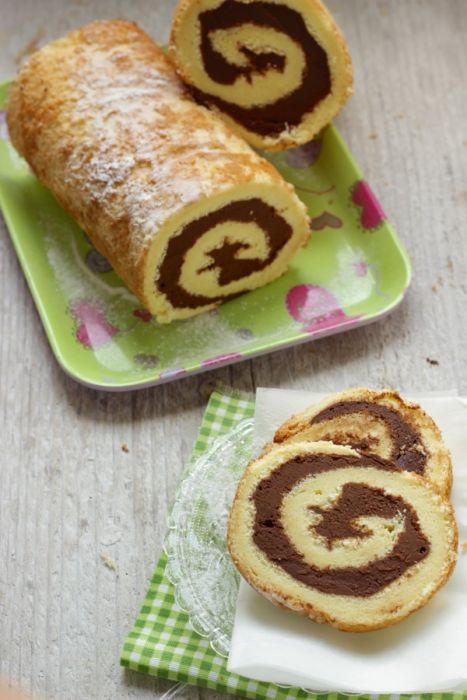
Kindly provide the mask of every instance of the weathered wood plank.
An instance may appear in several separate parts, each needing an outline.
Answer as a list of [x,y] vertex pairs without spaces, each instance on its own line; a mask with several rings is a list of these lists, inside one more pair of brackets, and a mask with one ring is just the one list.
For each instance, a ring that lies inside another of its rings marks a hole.
[[[467,394],[467,134],[465,116],[467,109],[467,14],[465,0],[450,0],[441,6],[436,0],[334,0],[330,4],[349,39],[356,68],[356,94],[339,120],[343,133],[408,248],[414,264],[414,281],[407,300],[393,315],[372,326],[152,390],[114,395],[87,390],[65,377],[53,359],[3,223],[0,227],[0,423],[1,427],[0,528],[0,674],[50,700],[107,700],[159,697],[171,684],[118,669],[118,654],[122,640],[134,621],[161,547],[167,511],[198,426],[210,385],[217,379],[248,390],[258,385],[335,390],[351,384],[391,385],[407,390],[454,388]],[[142,0],[132,6],[120,1],[25,0],[2,5],[0,76],[12,75],[15,57],[29,43],[42,43],[96,17],[132,16],[160,41],[166,39],[172,4]],[[182,697],[220,697],[211,692],[183,689]],[[115,564],[115,571],[107,567],[100,555],[108,556]],[[428,364],[426,357],[437,360],[439,365]],[[129,453],[120,449],[127,442]]]

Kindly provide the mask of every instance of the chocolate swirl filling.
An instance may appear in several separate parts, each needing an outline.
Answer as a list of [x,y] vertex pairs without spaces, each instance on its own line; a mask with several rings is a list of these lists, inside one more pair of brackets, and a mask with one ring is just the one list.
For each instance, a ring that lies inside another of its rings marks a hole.
[[262,106],[242,107],[196,88],[190,88],[194,96],[201,103],[214,105],[253,132],[264,136],[280,134],[287,127],[299,124],[304,114],[312,111],[331,91],[331,76],[326,53],[309,32],[301,15],[290,7],[260,0],[246,3],[239,0],[226,0],[215,9],[202,12],[199,16],[200,32],[200,50],[204,69],[212,80],[223,85],[232,85],[242,75],[250,82],[253,73],[263,74],[269,71],[284,72],[288,57],[273,51],[257,52],[247,47],[241,47],[240,51],[248,58],[248,64],[244,66],[230,64],[214,47],[209,34],[217,30],[226,30],[246,24],[271,28],[288,35],[302,50],[305,62],[300,85],[289,93],[275,102]]
[[292,229],[289,223],[270,205],[258,198],[251,198],[230,203],[187,224],[178,235],[170,239],[164,259],[160,267],[157,284],[174,308],[196,308],[236,297],[239,293],[209,297],[193,293],[180,286],[180,276],[186,254],[201,236],[217,225],[224,222],[254,223],[263,231],[266,238],[269,252],[265,259],[257,258],[238,258],[237,254],[240,249],[249,247],[245,242],[224,240],[221,244],[208,253],[212,263],[197,272],[202,272],[209,269],[218,269],[218,283],[221,287],[262,270],[271,264],[292,235]]
[[359,567],[320,568],[310,565],[292,544],[282,524],[281,515],[282,500],[300,481],[314,475],[331,470],[344,469],[352,466],[400,472],[393,464],[375,457],[324,455],[301,456],[285,463],[260,482],[252,496],[256,511],[255,516],[253,540],[271,562],[281,567],[285,572],[298,581],[323,593],[359,597],[368,597],[379,592],[403,575],[407,570],[425,558],[430,550],[430,542],[421,530],[417,515],[412,506],[401,497],[385,493],[382,489],[359,483],[347,483],[331,509],[311,508],[322,515],[321,521],[313,527],[317,534],[325,538],[329,548],[337,540],[349,537],[367,538],[371,532],[354,524],[356,518],[364,516],[377,516],[383,518],[391,518],[399,514],[404,518],[404,527],[393,548],[386,556]]
[[[346,414],[365,412],[384,421],[389,429],[393,443],[391,458],[398,466],[406,471],[411,471],[423,475],[426,467],[427,455],[421,442],[421,438],[401,416],[397,411],[381,404],[364,401],[344,401],[330,406],[319,413],[310,421],[311,425],[336,418]],[[360,442],[358,444],[350,440],[349,444],[356,449],[371,452],[371,444],[367,447]]]

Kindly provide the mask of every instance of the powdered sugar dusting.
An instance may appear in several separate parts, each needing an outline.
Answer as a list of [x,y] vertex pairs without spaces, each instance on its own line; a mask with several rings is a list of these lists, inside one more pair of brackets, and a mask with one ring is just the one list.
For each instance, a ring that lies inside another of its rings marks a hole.
[[115,287],[105,282],[89,270],[77,250],[75,237],[63,227],[51,220],[40,223],[46,230],[46,244],[48,261],[54,272],[55,278],[64,296],[72,302],[83,297],[98,299],[101,304],[122,306],[123,304],[135,306],[139,302],[123,283],[119,286]]
[[[229,316],[221,311],[213,310],[184,321],[171,324],[171,331],[170,340],[172,351],[171,363],[175,366],[185,366],[194,364],[200,360],[205,367],[221,364],[226,360],[240,359],[247,350],[260,344],[269,346],[281,341],[286,333],[292,336],[294,332],[300,333],[301,329],[299,325],[291,320],[258,335],[241,333],[229,320]],[[268,305],[266,301],[264,310],[266,313]],[[242,304],[244,300],[240,299],[236,303]]]
[[[184,94],[184,90],[164,55],[152,46],[149,58],[147,38],[137,33],[138,41],[117,45],[112,48],[95,43],[86,44],[84,58],[81,47],[73,53],[64,52],[64,58],[69,64],[64,106],[70,127],[64,134],[62,146],[70,152],[64,175],[66,191],[82,192],[82,200],[78,205],[86,229],[86,217],[92,217],[91,224],[95,226],[97,217],[99,232],[112,246],[113,227],[109,226],[109,220],[126,220],[130,229],[129,252],[137,259],[163,223],[172,215],[187,205],[235,183],[245,173],[254,179],[252,168],[262,162],[252,150],[203,108],[193,104]],[[89,207],[89,202],[99,202],[99,208]]]

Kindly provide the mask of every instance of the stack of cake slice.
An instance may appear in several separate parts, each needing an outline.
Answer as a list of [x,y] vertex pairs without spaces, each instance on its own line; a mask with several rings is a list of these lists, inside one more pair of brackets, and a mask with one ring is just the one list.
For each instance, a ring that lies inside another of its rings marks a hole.
[[273,442],[265,446],[261,455],[249,464],[240,482],[232,508],[229,525],[229,548],[236,566],[247,581],[275,604],[301,612],[317,622],[325,622],[345,631],[368,631],[395,624],[426,604],[452,573],[457,557],[457,526],[449,498],[452,478],[451,458],[436,424],[420,407],[404,400],[397,393],[387,390],[353,389],[337,394],[289,419],[276,431]]

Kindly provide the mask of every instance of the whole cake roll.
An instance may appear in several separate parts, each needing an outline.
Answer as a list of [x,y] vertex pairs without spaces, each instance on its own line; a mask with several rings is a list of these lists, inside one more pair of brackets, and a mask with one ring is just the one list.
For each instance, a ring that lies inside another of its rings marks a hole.
[[216,109],[253,146],[269,150],[278,150],[309,141],[332,119],[352,92],[352,67],[345,40],[330,14],[319,0],[181,0],[176,10],[172,27],[170,54],[182,79],[188,84],[197,100]]
[[309,230],[305,207],[277,171],[238,137],[217,116],[190,100],[163,51],[135,24],[123,21],[97,21],[52,43],[34,54],[11,87],[7,115],[8,126],[13,144],[39,178],[90,237],[132,291],[160,322],[186,318],[249,290],[264,285],[284,273],[293,254],[308,240]]
[[450,576],[457,558],[457,529],[451,503],[422,478],[376,456],[362,455],[351,448],[325,442],[278,444],[248,466],[239,484],[229,519],[228,544],[233,560],[242,575],[252,586],[275,604],[303,613],[316,622],[327,623],[345,631],[369,631],[397,623],[427,603]]
[[374,454],[390,460],[403,469],[420,475],[430,481],[445,494],[449,494],[452,481],[452,468],[449,450],[445,447],[440,430],[432,419],[420,406],[405,400],[396,392],[389,390],[376,391],[365,388],[355,388],[331,395],[323,401],[290,418],[276,432],[274,441],[280,443],[286,441],[323,440],[352,447],[365,454]]

